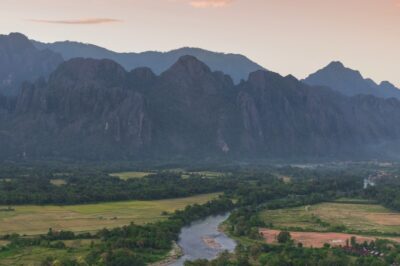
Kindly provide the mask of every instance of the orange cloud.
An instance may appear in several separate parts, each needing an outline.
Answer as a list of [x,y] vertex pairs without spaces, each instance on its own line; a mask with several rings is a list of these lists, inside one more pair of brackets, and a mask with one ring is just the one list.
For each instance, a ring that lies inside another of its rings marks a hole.
[[109,18],[85,18],[83,19],[73,19],[57,20],[37,19],[29,19],[29,21],[39,23],[58,24],[59,24],[81,25],[98,24],[113,23],[122,22],[122,20]]

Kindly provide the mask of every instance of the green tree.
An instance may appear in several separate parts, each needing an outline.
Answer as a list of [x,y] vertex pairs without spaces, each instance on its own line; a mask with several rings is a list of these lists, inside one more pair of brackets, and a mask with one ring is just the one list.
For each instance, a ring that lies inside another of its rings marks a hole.
[[282,244],[287,243],[291,241],[291,236],[290,232],[286,231],[283,231],[279,233],[277,237],[278,242]]
[[355,236],[352,236],[350,240],[350,243],[352,247],[356,247],[357,245],[357,240]]
[[108,254],[107,257],[106,261],[107,261],[106,265],[111,266],[133,266],[131,265],[140,266],[145,266],[145,263],[132,252],[128,250],[122,249],[114,251],[113,251]]

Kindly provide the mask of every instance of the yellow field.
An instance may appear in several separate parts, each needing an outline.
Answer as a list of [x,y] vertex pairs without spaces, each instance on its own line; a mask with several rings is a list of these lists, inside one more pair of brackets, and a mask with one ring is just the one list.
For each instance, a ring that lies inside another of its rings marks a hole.
[[[344,225],[347,229],[368,232],[391,233],[396,233],[400,232],[400,213],[391,211],[380,205],[376,204],[352,204],[336,202],[334,203],[324,203],[315,205],[275,210],[268,210],[261,213],[261,217],[268,223],[272,223],[276,228],[286,228],[284,227],[295,228],[309,229],[312,231],[329,231],[330,227]],[[324,224],[328,222],[329,226]]]
[[196,203],[202,204],[218,196],[218,193],[214,193],[184,198],[154,201],[129,201],[66,206],[40,206],[32,205],[12,206],[16,211],[6,212],[0,212],[0,235],[15,233],[31,235],[46,233],[50,227],[55,230],[68,230],[78,232],[95,231],[104,228],[110,228],[128,224],[132,222],[140,224],[157,221],[166,217],[162,215],[162,211],[172,212],[178,209],[183,209],[185,206]]
[[61,179],[52,179],[51,178],[50,183],[56,186],[62,186],[67,184],[67,182],[65,180]]
[[123,180],[125,180],[137,178],[142,178],[148,175],[150,175],[153,173],[149,172],[140,172],[130,171],[132,172],[127,172],[111,173],[110,175],[114,177],[117,177]]

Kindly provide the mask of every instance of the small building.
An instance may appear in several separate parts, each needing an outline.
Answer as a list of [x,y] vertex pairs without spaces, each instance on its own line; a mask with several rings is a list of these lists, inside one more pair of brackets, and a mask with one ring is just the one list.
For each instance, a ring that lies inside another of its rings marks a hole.
[[364,189],[366,189],[371,186],[372,187],[376,186],[376,183],[369,178],[365,178],[364,181]]

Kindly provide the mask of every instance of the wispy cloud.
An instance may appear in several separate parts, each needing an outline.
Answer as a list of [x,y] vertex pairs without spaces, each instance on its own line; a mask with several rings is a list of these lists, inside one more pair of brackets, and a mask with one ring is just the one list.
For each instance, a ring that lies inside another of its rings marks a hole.
[[37,23],[58,24],[80,25],[104,24],[110,23],[114,23],[123,22],[122,20],[110,18],[84,18],[80,19],[65,19],[59,20],[39,19],[29,19],[27,20],[33,22]]
[[220,8],[229,6],[234,0],[168,0],[166,1],[173,2],[184,3],[189,5],[195,8]]
[[214,8],[218,8],[225,7],[229,5],[234,1],[232,0],[191,0],[190,3],[190,5],[196,8],[210,8],[210,7]]

